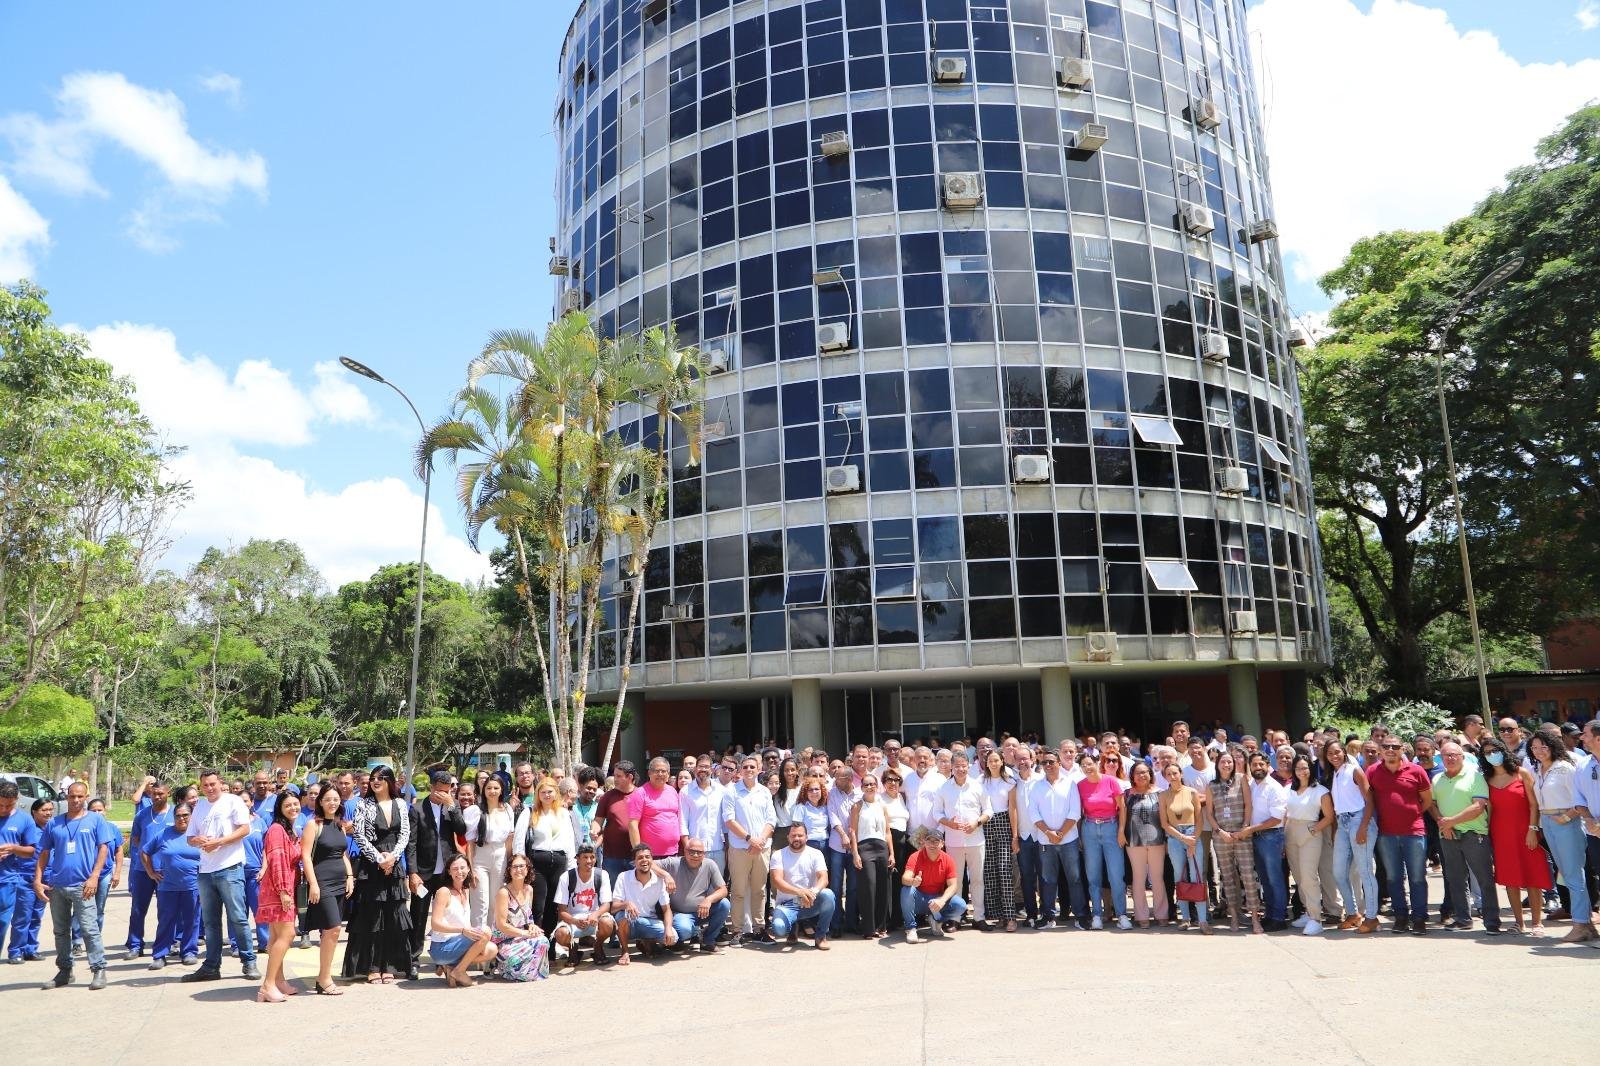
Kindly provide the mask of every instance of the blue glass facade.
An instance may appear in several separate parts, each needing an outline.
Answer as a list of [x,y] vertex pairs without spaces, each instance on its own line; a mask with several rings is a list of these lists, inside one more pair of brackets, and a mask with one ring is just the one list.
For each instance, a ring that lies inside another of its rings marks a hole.
[[[1036,678],[1041,667],[1161,671],[1174,663],[1249,663],[1297,669],[1320,659],[1325,613],[1283,285],[1239,0],[591,0],[579,6],[562,52],[555,124],[561,150],[558,309],[581,305],[607,334],[667,322],[728,366],[708,381],[704,461],[691,465],[686,440],[673,440],[671,514],[648,564],[638,652],[646,696],[778,691],[790,678],[933,677]],[[597,691],[615,687],[617,601],[611,601]],[[655,440],[654,417],[638,411],[617,426],[630,439]]]

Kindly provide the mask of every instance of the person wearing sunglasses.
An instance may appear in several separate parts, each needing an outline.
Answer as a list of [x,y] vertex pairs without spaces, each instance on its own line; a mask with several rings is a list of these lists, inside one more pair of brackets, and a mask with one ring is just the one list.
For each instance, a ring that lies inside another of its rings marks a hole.
[[1404,745],[1398,736],[1385,735],[1380,742],[1380,761],[1366,770],[1379,828],[1378,848],[1388,880],[1394,918],[1393,933],[1426,934],[1427,899],[1425,822],[1422,813],[1432,806],[1431,778],[1422,767],[1404,758]]
[[187,840],[192,810],[188,804],[181,804],[173,809],[173,823],[153,832],[142,848],[142,860],[156,885],[157,924],[148,970],[161,970],[166,966],[169,955],[176,949],[183,964],[192,966],[198,959],[199,917],[198,872],[201,851]]
[[681,855],[658,860],[657,867],[669,878],[669,897],[672,913],[671,922],[678,941],[685,947],[697,940],[701,954],[719,954],[718,938],[732,914],[727,885],[719,867],[709,860],[709,847],[704,839],[689,837],[684,841]]

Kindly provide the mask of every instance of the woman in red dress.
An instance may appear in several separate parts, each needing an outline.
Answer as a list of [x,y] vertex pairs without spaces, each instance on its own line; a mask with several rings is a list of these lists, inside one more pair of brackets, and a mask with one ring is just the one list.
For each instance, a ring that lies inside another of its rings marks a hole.
[[1506,886],[1517,932],[1526,932],[1523,915],[1523,897],[1525,889],[1530,901],[1532,916],[1531,936],[1543,936],[1542,890],[1551,889],[1552,883],[1547,857],[1538,844],[1538,812],[1533,775],[1520,767],[1518,757],[1496,738],[1486,737],[1480,741],[1479,756],[1481,769],[1489,785],[1490,807],[1490,835],[1497,885]]
[[287,997],[297,994],[297,989],[287,981],[283,973],[284,959],[295,934],[296,918],[295,892],[301,864],[301,847],[293,828],[301,807],[298,796],[286,791],[279,793],[274,805],[271,824],[264,837],[257,917],[258,922],[269,924],[268,958],[261,986],[256,997],[258,1002],[284,1002]]

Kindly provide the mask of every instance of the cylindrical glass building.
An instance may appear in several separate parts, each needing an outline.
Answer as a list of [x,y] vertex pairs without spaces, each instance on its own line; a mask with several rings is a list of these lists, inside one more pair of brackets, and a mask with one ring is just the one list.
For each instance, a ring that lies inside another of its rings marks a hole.
[[[1047,739],[1110,727],[1163,738],[1171,721],[1296,726],[1304,719],[1306,674],[1326,657],[1326,615],[1291,341],[1241,0],[586,0],[562,47],[557,109],[560,227],[552,246],[558,311],[582,306],[608,335],[668,322],[724,369],[708,380],[704,461],[691,465],[685,440],[674,440],[671,513],[649,558],[633,689],[639,698],[625,749],[672,753],[770,740],[839,747],[881,738],[1036,732]],[[596,693],[616,689],[617,604],[612,600]],[[655,439],[654,417],[635,411],[617,428],[630,439]]]

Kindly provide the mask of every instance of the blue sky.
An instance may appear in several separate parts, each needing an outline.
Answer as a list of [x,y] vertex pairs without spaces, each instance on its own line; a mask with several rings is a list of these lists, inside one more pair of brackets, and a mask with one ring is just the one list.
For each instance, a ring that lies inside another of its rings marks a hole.
[[[0,6],[0,38],[13,44],[0,68],[0,273],[28,272],[50,292],[57,319],[91,331],[97,350],[135,378],[145,401],[177,443],[191,447],[182,472],[195,483],[196,501],[176,527],[175,566],[213,543],[259,535],[294,536],[335,583],[414,552],[417,500],[405,463],[416,430],[398,397],[330,372],[326,364],[346,353],[379,369],[409,391],[426,418],[443,413],[468,359],[491,327],[544,325],[551,301],[545,241],[554,228],[551,104],[557,50],[575,4],[559,0],[446,7],[434,4],[232,5],[73,3]],[[1409,6],[1390,0],[1265,0],[1251,4],[1251,33],[1269,96],[1269,147],[1296,307],[1309,313],[1327,305],[1310,282],[1355,236],[1374,228],[1437,225],[1462,212],[1564,115],[1600,90],[1600,11],[1583,0],[1461,0]],[[437,565],[458,578],[482,571],[465,545],[446,489],[433,498],[451,535],[438,539]],[[1392,145],[1355,138],[1352,131],[1383,120],[1396,128]],[[1510,124],[1513,144],[1485,145],[1482,131]],[[1329,116],[1329,100],[1356,101],[1345,117]]]

